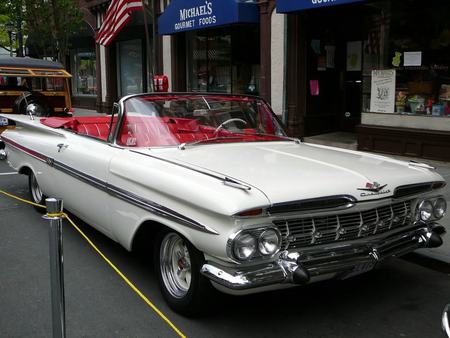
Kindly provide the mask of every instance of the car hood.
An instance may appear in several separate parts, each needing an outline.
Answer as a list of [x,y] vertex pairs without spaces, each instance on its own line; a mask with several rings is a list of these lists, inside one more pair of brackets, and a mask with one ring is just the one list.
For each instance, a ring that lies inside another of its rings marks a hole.
[[[272,204],[303,199],[340,195],[351,195],[360,200],[366,200],[377,199],[392,196],[396,187],[403,185],[443,180],[441,176],[430,169],[412,166],[407,162],[395,160],[381,156],[317,145],[303,143],[299,144],[284,142],[215,144],[188,146],[184,150],[158,151],[157,156],[177,163],[195,168],[199,170],[217,173],[249,185],[262,191]],[[382,185],[387,185],[378,193],[361,190],[366,188],[366,184],[376,182]],[[153,150],[151,155],[156,155]]]

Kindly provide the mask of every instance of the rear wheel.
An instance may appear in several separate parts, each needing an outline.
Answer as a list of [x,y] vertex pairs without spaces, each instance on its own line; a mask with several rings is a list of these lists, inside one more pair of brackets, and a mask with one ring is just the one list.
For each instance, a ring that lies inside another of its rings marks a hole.
[[[29,175],[29,191],[31,198],[32,201],[37,204],[44,205],[45,205],[45,201],[46,197],[43,193],[33,172],[32,171]],[[42,213],[44,213],[46,209],[35,206],[34,206],[36,210],[37,210]]]
[[158,234],[155,249],[155,266],[161,290],[164,297],[169,306],[175,311],[187,316],[192,316],[200,314],[207,310],[211,292],[213,291],[211,284],[200,272],[201,267],[204,260],[203,255],[195,248],[183,237],[177,233],[172,231],[165,231]]
[[27,114],[27,107],[32,106],[33,113],[38,117],[46,117],[50,116],[53,112],[52,108],[48,105],[47,100],[42,94],[35,92],[25,92],[14,101],[13,112],[17,114]]

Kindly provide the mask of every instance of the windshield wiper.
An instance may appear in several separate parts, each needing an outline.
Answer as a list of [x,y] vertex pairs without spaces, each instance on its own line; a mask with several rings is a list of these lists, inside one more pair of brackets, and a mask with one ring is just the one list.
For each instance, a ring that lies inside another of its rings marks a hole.
[[178,148],[181,150],[185,150],[186,146],[197,145],[197,144],[206,143],[211,141],[224,140],[232,140],[241,139],[244,137],[226,137],[220,136],[222,137],[218,137],[208,138],[196,141],[190,142],[185,142],[179,145]]
[[279,138],[283,140],[295,142],[297,144],[301,144],[302,140],[295,138],[290,137],[271,134],[261,133],[233,133],[239,135],[243,135],[240,137],[217,137],[204,139],[192,142],[184,142],[177,147],[181,150],[185,150],[186,146],[197,145],[197,144],[206,143],[210,141],[223,140],[230,140],[243,139],[245,135],[246,136],[250,136],[254,135],[259,136],[266,136],[275,137]]
[[289,141],[292,141],[298,144],[300,144],[302,143],[302,139],[279,135],[256,132],[258,133],[236,133],[234,134],[244,135],[248,135],[265,136],[274,137]]

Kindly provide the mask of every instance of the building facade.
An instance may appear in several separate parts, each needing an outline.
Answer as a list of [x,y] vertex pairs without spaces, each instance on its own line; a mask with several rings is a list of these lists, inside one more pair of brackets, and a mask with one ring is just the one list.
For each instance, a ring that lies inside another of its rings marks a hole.
[[[95,45],[95,77],[82,76],[73,87],[84,95],[95,95],[95,107],[102,112],[109,112],[113,102],[124,95],[151,90],[151,75],[164,73],[169,79],[169,90],[179,92],[191,91],[253,94],[262,96],[271,103],[275,113],[281,117],[291,135],[298,137],[338,131],[357,133],[359,149],[435,159],[450,160],[450,26],[446,13],[450,13],[450,3],[445,0],[409,0],[405,1],[385,0],[272,0],[250,1],[228,0],[160,0],[151,3],[152,10],[147,27],[149,33],[146,37],[143,12],[135,12],[132,19],[108,47]],[[101,0],[82,0],[94,32],[98,32],[110,1]],[[93,64],[92,50],[81,46],[74,49],[75,74]],[[94,93],[92,86],[94,79],[96,84]]]
[[364,150],[441,160],[450,160],[450,80],[450,25],[444,13],[450,13],[450,2],[442,0],[413,0],[403,1],[385,0],[297,1],[277,0],[277,10],[287,14],[287,80],[288,124],[292,133],[296,135],[312,135],[335,131],[356,132],[358,137],[358,149]]

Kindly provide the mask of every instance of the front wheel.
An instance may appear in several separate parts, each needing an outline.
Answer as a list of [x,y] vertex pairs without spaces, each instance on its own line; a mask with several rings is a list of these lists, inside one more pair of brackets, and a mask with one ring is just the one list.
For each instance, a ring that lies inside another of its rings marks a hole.
[[[45,205],[45,201],[46,197],[43,193],[33,172],[32,171],[29,175],[29,191],[32,201],[37,204],[44,205]],[[44,213],[45,209],[34,206],[37,211]]]
[[204,260],[202,254],[180,235],[174,232],[162,232],[158,234],[155,249],[155,266],[161,290],[164,298],[168,304],[174,311],[187,316],[193,316],[204,312],[208,306],[208,302],[211,298],[212,287],[209,281],[200,272],[201,266]]

